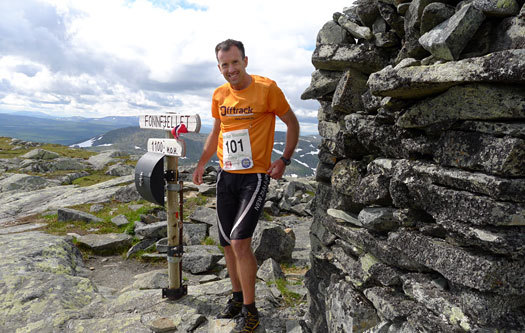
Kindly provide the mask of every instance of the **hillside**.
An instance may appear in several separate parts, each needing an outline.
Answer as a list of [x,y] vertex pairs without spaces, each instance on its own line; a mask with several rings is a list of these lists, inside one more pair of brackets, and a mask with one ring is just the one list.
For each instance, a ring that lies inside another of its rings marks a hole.
[[[147,151],[146,145],[149,138],[161,138],[165,137],[164,131],[154,130],[147,130],[136,127],[128,127],[110,131],[103,135],[97,136],[87,141],[79,143],[77,145],[93,151],[101,151],[106,150],[110,147],[116,149],[124,151],[131,154],[142,155]],[[313,176],[318,162],[318,147],[321,142],[320,137],[316,136],[301,136],[292,163],[287,169],[285,175],[309,176]],[[195,164],[198,160],[202,151],[207,134],[201,133],[188,133],[183,135],[183,138],[186,143],[186,157],[179,160],[182,165]],[[274,142],[274,151],[272,155],[272,159],[278,158],[284,149],[285,141],[285,132],[276,132]],[[215,156],[212,161],[218,162]]]
[[0,136],[9,137],[14,137],[23,140],[28,141],[68,145],[87,140],[95,136],[103,134],[114,129],[130,126],[134,124],[138,124],[138,117],[114,117],[94,118],[72,117],[63,118],[59,117],[50,117],[40,113],[29,115],[20,115],[0,113]]

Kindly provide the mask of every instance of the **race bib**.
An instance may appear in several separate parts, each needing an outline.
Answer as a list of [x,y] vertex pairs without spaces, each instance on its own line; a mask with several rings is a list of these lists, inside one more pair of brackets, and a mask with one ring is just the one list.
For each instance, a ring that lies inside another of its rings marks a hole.
[[253,167],[252,151],[248,129],[242,129],[223,133],[223,170],[245,170]]

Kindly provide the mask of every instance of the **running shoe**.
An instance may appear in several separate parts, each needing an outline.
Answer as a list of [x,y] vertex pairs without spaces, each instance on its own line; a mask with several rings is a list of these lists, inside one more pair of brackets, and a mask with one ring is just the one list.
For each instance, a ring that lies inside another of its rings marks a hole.
[[260,323],[258,313],[252,313],[245,307],[243,307],[241,312],[236,318],[236,324],[235,328],[230,333],[250,333],[254,332]]
[[243,303],[241,302],[235,301],[232,297],[229,301],[228,299],[227,305],[225,307],[217,316],[218,319],[229,319],[233,318],[239,314],[241,313]]

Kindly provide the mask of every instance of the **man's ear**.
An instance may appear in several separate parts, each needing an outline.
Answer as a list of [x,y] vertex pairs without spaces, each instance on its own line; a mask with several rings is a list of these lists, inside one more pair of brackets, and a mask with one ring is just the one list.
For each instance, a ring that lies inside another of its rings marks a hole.
[[248,65],[248,58],[246,55],[244,59],[245,63],[245,67],[249,66]]

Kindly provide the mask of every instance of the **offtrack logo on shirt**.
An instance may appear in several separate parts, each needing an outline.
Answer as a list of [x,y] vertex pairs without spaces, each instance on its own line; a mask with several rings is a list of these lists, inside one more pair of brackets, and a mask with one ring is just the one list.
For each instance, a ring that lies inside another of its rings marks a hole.
[[252,116],[253,114],[253,110],[250,106],[243,108],[230,107],[224,106],[220,106],[220,112],[222,116],[236,116],[234,117],[241,116]]

